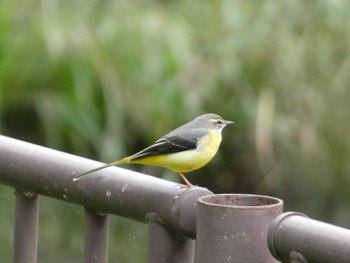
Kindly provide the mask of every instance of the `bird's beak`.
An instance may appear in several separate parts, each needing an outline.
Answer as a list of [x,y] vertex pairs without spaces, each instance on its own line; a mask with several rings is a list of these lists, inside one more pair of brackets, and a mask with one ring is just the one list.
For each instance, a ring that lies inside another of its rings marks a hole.
[[234,124],[234,121],[230,121],[226,120],[224,121],[225,125]]

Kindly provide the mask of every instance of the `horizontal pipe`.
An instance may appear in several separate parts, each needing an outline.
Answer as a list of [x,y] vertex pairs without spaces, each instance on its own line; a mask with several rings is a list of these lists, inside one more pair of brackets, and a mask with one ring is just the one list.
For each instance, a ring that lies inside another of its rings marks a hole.
[[350,262],[350,230],[322,222],[308,218],[302,214],[294,212],[287,212],[277,217],[269,228],[268,237],[268,244],[270,251],[275,258],[283,262],[296,262],[335,263],[346,263]]
[[205,195],[212,194],[209,190],[200,187],[182,188],[176,183],[117,167],[111,167],[97,172],[76,182],[72,180],[76,175],[101,165],[101,163],[51,149],[3,136],[0,136],[0,183],[12,186],[24,192],[30,192],[51,197],[84,206],[95,211],[113,214],[140,221],[145,222],[149,213],[155,213],[159,215],[159,221],[176,231],[180,231],[193,238],[196,230],[196,212],[195,205],[198,198]]

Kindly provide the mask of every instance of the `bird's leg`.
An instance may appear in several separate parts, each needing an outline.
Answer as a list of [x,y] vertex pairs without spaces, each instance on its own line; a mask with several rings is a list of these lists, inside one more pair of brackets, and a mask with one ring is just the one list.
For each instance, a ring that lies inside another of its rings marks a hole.
[[180,176],[184,181],[186,184],[185,188],[186,187],[189,188],[193,186],[187,179],[184,175],[183,173],[179,172],[178,172]]

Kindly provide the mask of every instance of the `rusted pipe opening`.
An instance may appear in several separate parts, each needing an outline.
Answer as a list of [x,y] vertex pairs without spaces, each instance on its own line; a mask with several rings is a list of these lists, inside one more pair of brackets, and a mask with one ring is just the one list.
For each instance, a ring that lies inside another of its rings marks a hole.
[[[264,206],[268,206],[272,207],[275,205],[279,206],[284,203],[280,199],[272,197],[260,195],[248,194],[218,194],[214,195],[206,196],[199,198],[199,203],[202,203],[208,206],[216,207],[219,206],[229,207],[237,209],[258,209],[258,207],[264,208]],[[269,208],[269,207],[265,207],[265,209]]]
[[247,194],[221,194],[201,197],[198,201],[197,234],[195,256],[195,263],[224,262],[256,262],[257,258],[260,262],[265,263],[277,262],[272,256],[269,251],[266,243],[268,229],[275,217],[282,213],[283,207],[283,201],[279,199],[267,196]]

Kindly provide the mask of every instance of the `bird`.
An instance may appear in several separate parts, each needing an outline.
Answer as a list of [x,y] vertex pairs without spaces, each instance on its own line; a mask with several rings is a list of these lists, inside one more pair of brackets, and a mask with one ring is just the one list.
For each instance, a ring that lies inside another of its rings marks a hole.
[[155,143],[144,149],[134,154],[121,159],[82,173],[72,179],[77,181],[92,173],[106,168],[112,166],[123,164],[140,164],[165,167],[178,173],[185,183],[183,187],[188,188],[193,186],[187,179],[184,174],[198,169],[209,163],[216,154],[218,150],[222,140],[221,132],[226,125],[232,124],[235,122],[226,120],[214,113],[208,113],[198,117],[191,121],[177,128],[160,138]]

